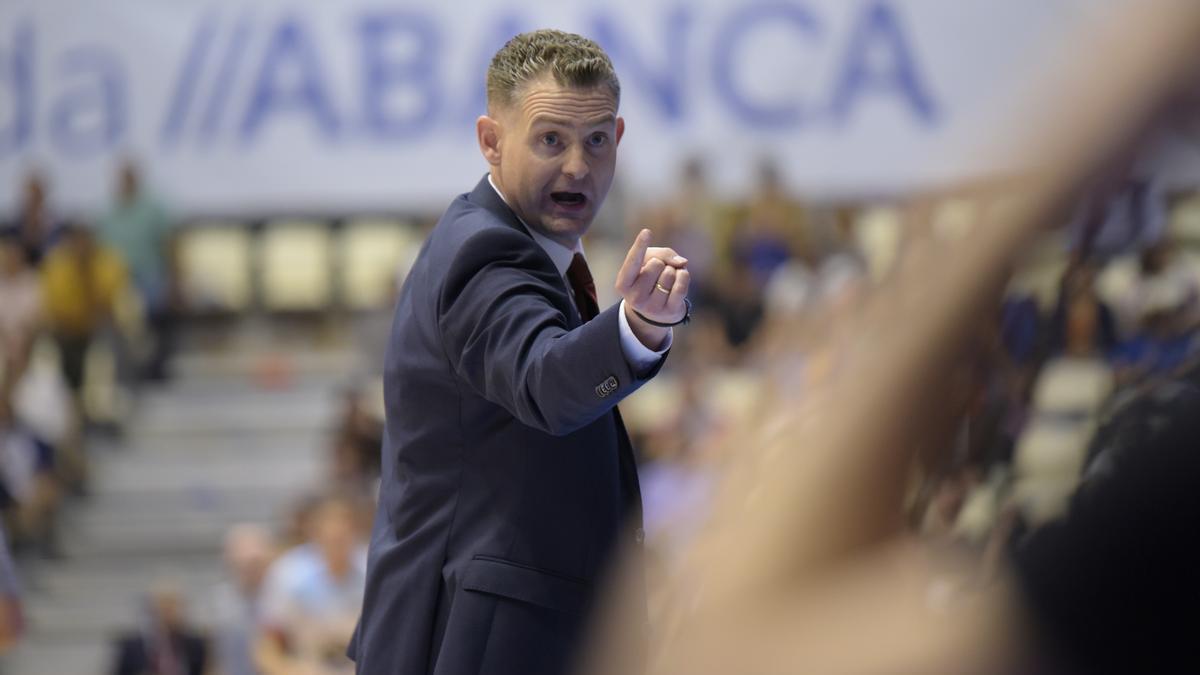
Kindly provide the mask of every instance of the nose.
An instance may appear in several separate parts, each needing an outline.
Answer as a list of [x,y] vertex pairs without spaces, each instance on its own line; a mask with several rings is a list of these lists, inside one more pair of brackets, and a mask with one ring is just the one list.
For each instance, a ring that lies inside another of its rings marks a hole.
[[565,162],[562,169],[563,173],[571,180],[579,180],[585,177],[589,171],[584,149],[581,144],[574,144],[567,150]]

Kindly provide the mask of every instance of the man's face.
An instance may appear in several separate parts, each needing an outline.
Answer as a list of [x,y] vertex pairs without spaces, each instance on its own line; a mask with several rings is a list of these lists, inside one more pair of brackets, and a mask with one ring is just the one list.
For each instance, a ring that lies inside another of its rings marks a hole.
[[346,560],[353,550],[357,539],[356,530],[355,513],[352,506],[336,501],[321,505],[313,515],[312,524],[312,539],[317,548],[329,559]]
[[607,87],[576,88],[559,86],[550,76],[526,83],[513,104],[495,112],[494,125],[494,149],[489,153],[487,138],[480,138],[485,153],[493,167],[493,176],[507,202],[525,223],[566,246],[572,247],[589,227],[612,183],[615,166],[617,145],[623,133],[625,123],[617,115],[617,102]]

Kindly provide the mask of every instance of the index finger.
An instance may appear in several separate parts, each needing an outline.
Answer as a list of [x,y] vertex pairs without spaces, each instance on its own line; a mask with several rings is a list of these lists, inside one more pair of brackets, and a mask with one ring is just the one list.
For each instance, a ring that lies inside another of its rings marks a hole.
[[633,284],[642,266],[651,237],[651,231],[643,228],[636,237],[618,274],[618,285],[623,288],[627,288]]

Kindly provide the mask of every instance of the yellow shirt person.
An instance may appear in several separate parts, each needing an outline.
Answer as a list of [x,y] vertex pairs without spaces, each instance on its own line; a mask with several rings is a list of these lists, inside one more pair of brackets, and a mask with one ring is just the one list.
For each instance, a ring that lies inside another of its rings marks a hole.
[[46,313],[52,331],[60,336],[81,337],[89,336],[107,320],[111,319],[116,302],[125,289],[128,282],[126,267],[121,259],[114,251],[98,244],[91,232],[77,225],[68,231],[60,244],[53,249],[42,263],[42,280]]

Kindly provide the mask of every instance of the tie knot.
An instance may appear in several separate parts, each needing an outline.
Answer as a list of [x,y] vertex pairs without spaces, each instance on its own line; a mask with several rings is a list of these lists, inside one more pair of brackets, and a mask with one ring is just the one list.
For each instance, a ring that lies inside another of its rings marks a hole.
[[568,280],[574,285],[591,285],[594,283],[588,266],[585,257],[580,253],[575,253],[569,266],[567,272]]

